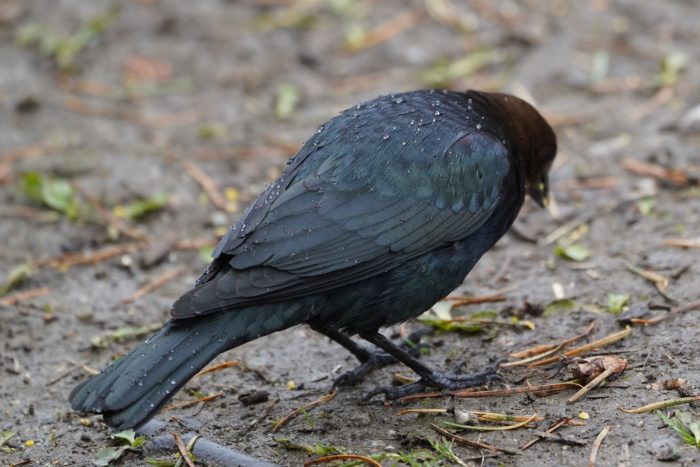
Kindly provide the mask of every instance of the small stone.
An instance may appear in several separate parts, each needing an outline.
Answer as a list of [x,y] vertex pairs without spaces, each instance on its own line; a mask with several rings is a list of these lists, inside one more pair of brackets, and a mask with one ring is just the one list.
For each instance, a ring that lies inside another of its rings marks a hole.
[[471,412],[461,409],[455,409],[454,413],[454,417],[455,423],[466,425],[475,425],[478,421],[475,415]]
[[655,440],[652,444],[652,452],[657,460],[662,461],[674,461],[680,458],[680,453],[678,452],[676,443],[672,440],[668,438]]

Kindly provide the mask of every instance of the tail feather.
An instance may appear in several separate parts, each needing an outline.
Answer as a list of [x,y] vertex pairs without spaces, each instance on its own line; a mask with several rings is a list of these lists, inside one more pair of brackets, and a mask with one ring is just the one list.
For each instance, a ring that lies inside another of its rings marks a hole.
[[285,309],[281,314],[290,319],[280,319],[275,310],[252,307],[228,312],[219,312],[190,319],[171,321],[162,329],[129,353],[113,363],[99,374],[81,383],[70,393],[70,402],[73,409],[79,411],[101,413],[107,423],[121,429],[138,426],[150,419],[189,379],[220,353],[256,338],[300,323],[302,319],[298,310]]

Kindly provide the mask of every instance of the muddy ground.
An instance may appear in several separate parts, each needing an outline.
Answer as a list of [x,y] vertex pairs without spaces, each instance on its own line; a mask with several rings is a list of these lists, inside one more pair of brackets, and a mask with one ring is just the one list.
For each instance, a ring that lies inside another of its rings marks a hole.
[[[534,100],[555,127],[561,148],[551,176],[556,205],[546,213],[528,202],[514,229],[481,261],[456,294],[482,296],[503,292],[507,301],[458,309],[456,315],[494,309],[505,322],[516,316],[534,323],[534,330],[518,325],[488,325],[478,333],[442,332],[427,338],[431,351],[423,359],[440,368],[462,361],[475,370],[512,351],[580,334],[593,319],[598,324],[584,343],[624,329],[608,308],[610,294],[628,296],[628,305],[653,317],[699,298],[699,250],[668,245],[669,238],[697,241],[700,230],[700,116],[699,13],[694,2],[519,0],[501,2],[413,1],[170,1],[4,0],[0,7],[0,279],[6,283],[18,265],[33,264],[29,276],[12,284],[0,307],[0,430],[15,434],[0,449],[1,465],[90,465],[100,449],[113,444],[109,429],[97,418],[70,413],[66,400],[72,386],[87,376],[86,367],[99,368],[143,339],[142,334],[117,343],[109,335],[166,321],[171,303],[190,286],[206,264],[202,258],[220,233],[265,186],[314,129],[341,109],[380,94],[429,87],[503,89]],[[355,365],[349,354],[307,328],[295,328],[251,343],[219,357],[218,362],[239,359],[242,365],[197,378],[175,397],[176,403],[220,392],[218,400],[159,414],[170,433],[195,431],[210,441],[280,465],[297,465],[319,455],[291,449],[275,437],[301,445],[334,447],[345,453],[383,456],[382,464],[451,464],[430,448],[429,439],[439,439],[429,425],[448,416],[396,415],[397,407],[360,404],[361,394],[391,380],[392,373],[411,374],[397,365],[375,373],[358,388],[340,390],[335,398],[271,434],[271,422],[328,393],[333,377]],[[409,407],[456,408],[545,417],[534,429],[463,434],[500,447],[515,449],[562,417],[591,416],[581,425],[558,430],[571,444],[547,439],[514,456],[454,445],[454,453],[466,462],[489,465],[585,465],[599,431],[611,427],[598,452],[598,465],[657,465],[661,458],[675,458],[678,465],[699,465],[700,450],[685,443],[654,414],[628,415],[617,409],[679,397],[678,391],[661,388],[665,379],[684,378],[694,395],[700,385],[699,311],[695,309],[650,326],[633,325],[629,336],[599,351],[627,359],[629,367],[616,381],[574,404],[565,403],[572,391],[542,398],[523,395],[478,399],[432,399]],[[53,210],[27,193],[42,175],[73,183],[55,200]],[[167,195],[166,207],[133,220],[123,218],[136,201],[159,194]],[[170,451],[127,452],[115,465],[143,465],[146,457],[173,459]],[[128,304],[122,301],[143,285],[164,275],[175,278]],[[269,401],[244,407],[237,396],[256,390],[269,392]],[[547,380],[541,372],[528,375],[532,384],[565,381],[566,371]],[[219,195],[204,191],[190,163],[201,170]],[[558,244],[574,256],[584,247],[582,262],[555,255]],[[511,369],[503,374],[512,382],[524,377],[528,371]],[[67,263],[79,252],[88,252],[86,264]],[[575,228],[555,238],[559,228],[574,220]],[[81,207],[73,213],[71,191]],[[696,418],[698,407],[682,406]],[[214,465],[204,456],[197,465]],[[630,268],[646,270],[647,279]],[[412,322],[409,331],[425,326]]]

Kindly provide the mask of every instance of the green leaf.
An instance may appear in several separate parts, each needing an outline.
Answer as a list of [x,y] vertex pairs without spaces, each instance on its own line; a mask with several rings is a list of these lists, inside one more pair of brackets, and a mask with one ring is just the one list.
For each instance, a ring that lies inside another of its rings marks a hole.
[[46,176],[37,172],[26,172],[23,177],[23,190],[27,196],[36,201],[40,202],[53,209],[64,214],[68,218],[72,220],[77,218],[80,211],[80,207],[71,184],[67,180],[53,177]]
[[275,104],[275,114],[278,119],[282,120],[290,118],[293,114],[301,100],[301,92],[297,86],[286,83],[278,87]]
[[128,429],[112,435],[112,438],[122,442],[126,442],[129,446],[134,448],[139,447],[145,442],[145,436],[138,436],[137,438],[135,431],[132,429]]
[[655,412],[664,422],[667,426],[678,432],[682,440],[686,443],[700,448],[700,420],[694,420],[689,412],[676,412],[673,418],[670,418],[659,410],[655,411]]
[[650,216],[653,214],[655,207],[657,201],[653,198],[646,198],[639,200],[636,204],[639,211],[643,216]]
[[160,193],[148,198],[138,199],[126,205],[121,205],[117,206],[113,209],[113,213],[118,217],[133,220],[137,219],[145,215],[162,209],[166,207],[168,203],[168,196],[162,193]]
[[10,439],[14,437],[16,433],[9,430],[5,430],[5,431],[0,432],[0,448],[4,446]]
[[609,293],[607,303],[607,309],[610,313],[615,314],[620,314],[627,305],[629,301],[629,295],[622,293]]
[[566,246],[558,246],[554,248],[554,253],[558,256],[570,260],[574,261],[579,262],[587,260],[591,256],[591,252],[587,248],[580,244],[573,244]]
[[497,64],[505,61],[506,55],[501,50],[495,49],[487,49],[476,51],[462,57],[454,59],[439,58],[429,69],[425,70],[421,73],[421,79],[428,87],[449,87],[454,81],[465,78],[477,72],[487,66]]
[[4,296],[17,286],[30,277],[34,270],[34,269],[31,263],[22,263],[10,269],[6,280],[0,284],[0,297]]
[[543,316],[549,316],[554,314],[572,310],[576,307],[576,303],[570,299],[562,299],[553,301],[546,305],[543,311]]
[[214,252],[214,247],[212,246],[205,246],[201,248],[198,251],[200,259],[206,264],[209,264],[212,260],[213,250]]
[[99,467],[104,467],[110,465],[108,464],[119,459],[129,447],[127,446],[123,446],[119,447],[109,447],[101,449],[97,454],[97,458],[93,462],[93,464]]
[[158,467],[174,467],[177,463],[177,461],[165,459],[146,458],[145,461],[147,464],[152,465]]
[[27,23],[18,28],[15,34],[15,42],[21,46],[32,46],[40,41],[45,32],[45,26],[41,24],[32,22],[33,23]]

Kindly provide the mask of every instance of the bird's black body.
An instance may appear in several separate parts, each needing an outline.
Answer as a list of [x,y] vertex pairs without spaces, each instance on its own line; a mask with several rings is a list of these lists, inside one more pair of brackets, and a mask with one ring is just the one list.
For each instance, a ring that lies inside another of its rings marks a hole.
[[381,97],[345,111],[321,127],[290,162],[282,175],[265,191],[219,243],[212,263],[194,288],[174,303],[171,322],[138,348],[74,390],[70,397],[74,409],[104,413],[108,422],[123,428],[144,422],[197,371],[219,353],[261,336],[306,322],[319,331],[372,336],[381,328],[419,315],[460,284],[479,258],[510,228],[528,192],[540,197],[547,171],[557,149],[552,130],[533,108],[516,98],[499,94],[420,91]]

